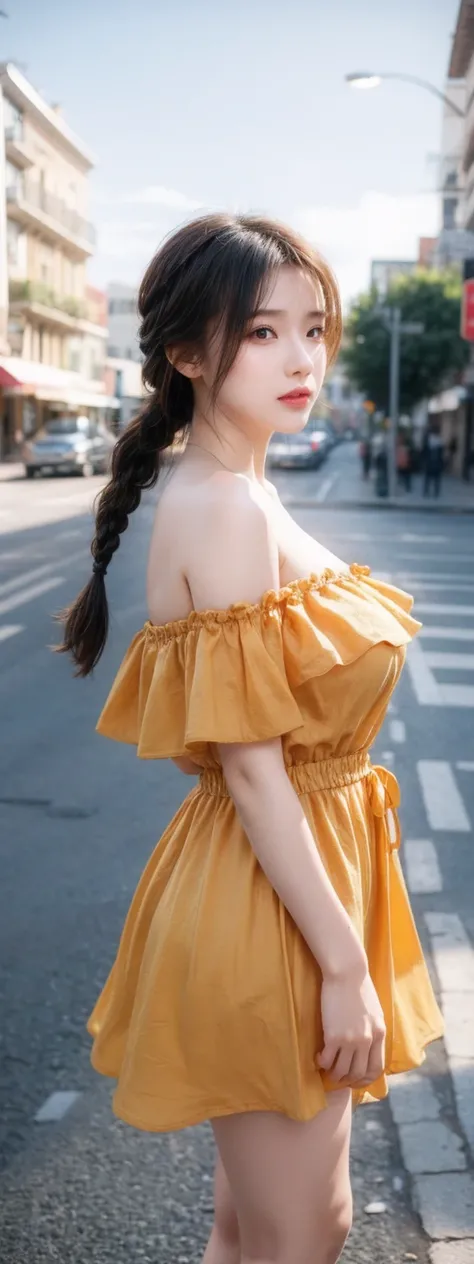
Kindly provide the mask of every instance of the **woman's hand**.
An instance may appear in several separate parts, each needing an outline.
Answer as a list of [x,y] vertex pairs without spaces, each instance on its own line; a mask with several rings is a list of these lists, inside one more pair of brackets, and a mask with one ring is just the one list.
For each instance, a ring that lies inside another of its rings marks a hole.
[[325,1044],[322,1052],[318,1057],[319,1068],[326,1071],[331,1081],[338,1082],[343,1086],[366,1086],[374,1082],[383,1074],[385,1062],[385,1038],[386,1032],[383,1012],[374,986],[367,970],[359,970],[354,973],[350,971],[339,977],[323,977],[321,997],[322,1019]]

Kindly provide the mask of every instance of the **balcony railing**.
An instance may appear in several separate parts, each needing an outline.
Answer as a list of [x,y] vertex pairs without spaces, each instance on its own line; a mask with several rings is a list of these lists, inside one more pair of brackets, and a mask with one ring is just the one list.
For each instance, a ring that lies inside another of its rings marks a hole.
[[77,239],[87,242],[91,245],[95,244],[96,236],[94,226],[71,208],[63,201],[33,182],[27,182],[7,188],[7,201],[23,204],[34,211],[40,211]]
[[9,287],[9,296],[11,304],[22,302],[35,303],[62,312],[71,317],[81,319],[88,319],[88,313],[87,306],[83,301],[72,296],[58,296],[45,283],[26,280],[11,280]]

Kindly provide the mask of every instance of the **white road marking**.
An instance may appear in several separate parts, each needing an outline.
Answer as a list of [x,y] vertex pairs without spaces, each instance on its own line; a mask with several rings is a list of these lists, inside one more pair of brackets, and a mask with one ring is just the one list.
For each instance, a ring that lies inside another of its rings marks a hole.
[[416,764],[428,820],[432,829],[456,832],[471,832],[471,823],[449,762],[436,760],[421,760]]
[[2,642],[17,634],[18,634],[25,630],[23,625],[5,625],[0,627],[0,642]]
[[85,559],[85,550],[79,552],[70,554],[67,558],[59,559],[14,576],[8,580],[0,583],[0,596],[3,596],[46,575],[51,574],[52,571],[56,571],[62,566],[69,565],[78,560]]
[[386,750],[381,752],[381,757],[387,765],[393,765],[394,761],[394,752],[390,750]]
[[474,708],[474,686],[458,684],[441,684],[439,688],[441,699],[441,705],[455,707]]
[[34,1117],[36,1122],[56,1122],[62,1119],[80,1095],[78,1091],[56,1091],[49,1096]]
[[[438,589],[445,590],[452,589],[459,592],[463,591],[471,593],[474,591],[474,583],[467,583],[463,581],[457,582],[451,578],[440,582],[439,579],[435,579],[419,580],[413,577],[405,576],[404,580],[411,585],[414,590],[430,591]],[[398,577],[402,583],[402,577]]]
[[425,920],[432,940],[433,954],[441,989],[441,1003],[446,1025],[444,1040],[455,1094],[458,1117],[470,1147],[474,1149],[474,950],[462,921],[457,914],[432,912],[425,914]]
[[441,535],[426,535],[414,533],[404,533],[396,538],[405,543],[417,543],[440,544],[449,543],[448,537]]
[[35,598],[55,588],[65,582],[65,577],[60,576],[50,579],[24,589],[8,597],[4,600],[0,602],[0,615],[4,614],[22,605],[27,604]]
[[456,761],[456,768],[463,771],[474,772],[474,761]]
[[430,894],[440,892],[443,888],[443,884],[436,850],[431,840],[416,840],[406,839],[403,846],[403,866],[406,871],[408,888],[412,894]]
[[326,500],[329,493],[334,485],[337,476],[331,476],[323,481],[314,498],[316,502],[320,503]]
[[394,569],[392,573],[396,580],[409,582],[424,581],[430,582],[435,580],[440,582],[440,586],[444,586],[444,580],[449,587],[453,582],[458,581],[463,584],[466,579],[466,571],[456,573],[452,571],[440,573],[438,569],[424,572],[416,572],[405,570]]
[[389,726],[391,740],[397,743],[403,743],[406,739],[406,729],[404,721],[397,719],[392,719]]
[[457,641],[474,641],[474,628],[463,628],[446,626],[426,625],[417,633],[417,638],[430,639],[445,639]]
[[446,669],[453,669],[474,670],[474,654],[446,652],[425,652],[424,656],[429,667],[438,667]]
[[426,661],[426,656],[416,639],[410,646],[410,651],[406,659],[406,664],[417,701],[421,705],[443,705],[440,690],[435,678]]
[[422,613],[427,614],[445,614],[463,617],[472,617],[474,614],[474,606],[454,604],[449,604],[425,602],[421,602],[417,601],[417,610]]

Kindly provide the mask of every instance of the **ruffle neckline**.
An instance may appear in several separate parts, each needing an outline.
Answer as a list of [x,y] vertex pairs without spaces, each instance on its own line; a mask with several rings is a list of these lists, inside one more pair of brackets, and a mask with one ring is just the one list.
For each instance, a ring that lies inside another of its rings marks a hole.
[[370,576],[370,568],[355,563],[342,573],[329,568],[319,575],[313,574],[266,593],[255,605],[240,601],[225,610],[192,611],[188,618],[159,626],[148,621],[134,637],[121,664],[96,727],[105,736],[137,745],[137,754],[143,758],[173,758],[201,751],[210,743],[262,741],[294,732],[304,726],[304,707],[314,707],[317,716],[319,704],[308,694],[303,705],[300,690],[308,683],[357,661],[372,647],[383,642],[394,647],[406,646],[422,625],[410,615],[414,598],[401,590]]
[[240,602],[233,603],[224,609],[192,610],[186,617],[161,624],[157,624],[150,620],[145,621],[143,631],[150,636],[160,641],[184,634],[191,628],[206,627],[226,623],[257,614],[261,612],[267,614],[284,605],[297,605],[307,594],[320,590],[330,583],[340,584],[351,579],[355,581],[371,575],[370,566],[353,562],[345,570],[337,571],[329,566],[320,573],[310,572],[307,576],[295,579],[278,589],[268,589],[256,603]]

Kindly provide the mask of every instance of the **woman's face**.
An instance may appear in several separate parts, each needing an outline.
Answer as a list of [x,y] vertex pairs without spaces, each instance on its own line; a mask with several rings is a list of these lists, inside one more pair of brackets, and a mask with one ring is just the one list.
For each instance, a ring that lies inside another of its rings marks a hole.
[[[292,433],[301,431],[307,423],[312,408],[320,392],[326,370],[327,358],[324,336],[325,319],[322,287],[302,271],[289,265],[282,265],[272,278],[235,360],[219,392],[215,407],[215,415],[221,414],[234,422],[251,437],[257,429],[262,437],[269,437],[273,432]],[[210,347],[203,365],[201,381],[195,383],[198,406],[200,387],[211,390],[219,356],[219,345]]]

